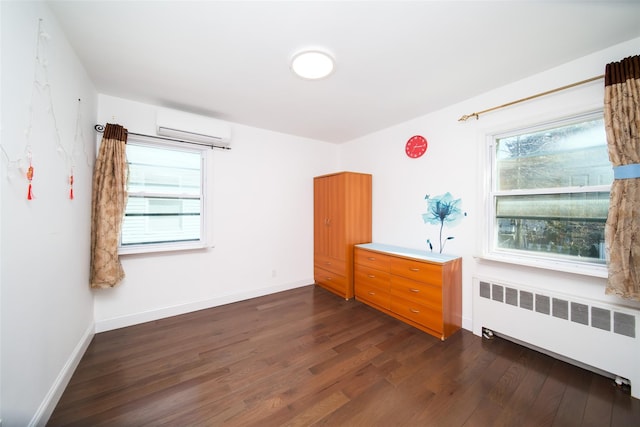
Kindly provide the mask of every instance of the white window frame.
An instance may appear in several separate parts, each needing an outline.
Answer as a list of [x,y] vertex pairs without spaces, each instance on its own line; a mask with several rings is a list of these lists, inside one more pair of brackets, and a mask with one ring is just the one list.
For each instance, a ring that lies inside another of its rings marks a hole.
[[[209,222],[210,210],[208,204],[208,192],[209,183],[207,171],[211,163],[210,152],[212,151],[210,147],[198,144],[189,145],[184,142],[177,142],[162,140],[156,138],[140,136],[129,136],[127,144],[160,148],[164,148],[181,151],[199,153],[201,160],[200,212],[200,236],[199,240],[180,242],[152,243],[131,244],[121,245],[122,238],[120,236],[118,251],[119,255],[137,254],[204,249],[210,247]],[[138,196],[144,196],[149,194],[139,192],[134,194]],[[163,196],[163,194],[157,193],[153,193],[154,196]],[[175,197],[175,194],[165,196]]]
[[482,238],[482,259],[524,266],[540,268],[597,277],[607,278],[607,265],[586,261],[582,262],[574,259],[563,259],[559,257],[547,256],[542,253],[531,253],[524,251],[510,250],[497,247],[496,201],[498,196],[511,195],[573,193],[586,192],[610,192],[611,185],[600,185],[587,187],[575,186],[549,189],[545,191],[527,190],[496,191],[496,180],[497,176],[496,163],[496,141],[500,138],[542,130],[546,128],[564,125],[603,116],[602,108],[553,120],[542,121],[528,126],[526,124],[513,129],[486,133],[486,150],[485,167],[486,175],[484,191],[485,209],[487,219]]

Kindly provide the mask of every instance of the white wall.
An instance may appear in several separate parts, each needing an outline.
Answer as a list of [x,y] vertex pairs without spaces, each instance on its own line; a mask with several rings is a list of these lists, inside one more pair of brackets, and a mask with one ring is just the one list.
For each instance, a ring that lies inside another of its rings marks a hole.
[[[214,248],[200,251],[164,253],[152,255],[125,255],[121,257],[126,277],[116,288],[97,291],[95,297],[96,331],[106,330],[306,285],[313,283],[313,176],[337,171],[339,146],[236,124],[232,124],[233,140],[230,151],[212,150],[213,164],[208,173],[212,174],[213,184],[208,194],[212,197]],[[119,123],[132,132],[155,135],[155,106],[100,94],[98,123]]]
[[[471,294],[472,276],[480,275],[502,281],[554,289],[567,293],[602,301],[640,307],[617,298],[604,296],[605,279],[480,260],[482,233],[486,224],[484,209],[484,177],[485,135],[603,107],[604,85],[602,80],[480,116],[479,120],[457,121],[461,116],[603,74],[607,63],[620,60],[640,51],[640,39],[635,39],[535,76],[497,89],[461,103],[355,140],[342,147],[342,168],[366,170],[373,174],[373,241],[394,244],[426,250],[426,238],[437,239],[438,227],[424,224],[420,215],[426,211],[425,194],[438,195],[448,191],[461,200],[468,215],[458,227],[444,229],[456,238],[446,243],[444,252],[461,255],[463,259],[463,327],[472,329]],[[423,135],[430,143],[427,153],[420,159],[410,159],[404,153],[405,142],[413,135]],[[473,78],[473,70],[469,70],[469,78]]]
[[[0,356],[1,417],[3,426],[20,426],[45,423],[93,333],[93,298],[88,286],[91,188],[92,166],[95,155],[91,125],[96,115],[97,94],[47,6],[40,2],[4,2],[0,3],[2,43],[1,52],[2,117],[0,166],[1,222],[0,232],[2,256],[0,266],[1,321]],[[27,201],[26,158],[26,131],[32,121],[29,141],[33,155],[34,176],[33,184],[34,200]],[[41,59],[46,66],[46,73],[35,64],[38,23],[41,17],[43,29],[50,37],[42,40]],[[72,161],[75,165],[75,201],[68,198],[68,175]],[[75,138],[78,109],[81,114],[82,136]],[[49,83],[48,87],[34,88],[34,74],[41,84]],[[49,102],[49,92],[54,103]]]

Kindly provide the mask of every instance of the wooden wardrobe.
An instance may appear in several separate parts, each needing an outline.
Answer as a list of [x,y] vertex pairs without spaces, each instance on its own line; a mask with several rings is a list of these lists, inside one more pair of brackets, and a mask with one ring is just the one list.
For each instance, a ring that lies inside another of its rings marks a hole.
[[372,232],[372,175],[350,172],[340,172],[314,178],[314,279],[316,284],[346,299],[354,297],[354,245],[371,242]]

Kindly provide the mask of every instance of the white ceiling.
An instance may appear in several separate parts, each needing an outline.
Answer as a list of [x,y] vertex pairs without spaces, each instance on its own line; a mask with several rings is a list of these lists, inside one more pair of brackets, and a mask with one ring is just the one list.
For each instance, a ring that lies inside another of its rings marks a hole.
[[[439,109],[613,45],[640,36],[640,1],[416,1],[47,1],[100,93],[197,113],[265,129],[337,143],[344,142]],[[309,47],[321,47],[333,53],[337,63],[335,72],[327,79],[310,82],[291,74],[288,61],[297,51]]]

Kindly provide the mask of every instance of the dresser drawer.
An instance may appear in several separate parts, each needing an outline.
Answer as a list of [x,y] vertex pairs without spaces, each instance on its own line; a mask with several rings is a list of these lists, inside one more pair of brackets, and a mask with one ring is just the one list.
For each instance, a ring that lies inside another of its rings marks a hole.
[[442,288],[431,284],[418,282],[399,276],[392,276],[391,281],[391,294],[393,298],[398,297],[408,301],[412,301],[418,304],[428,306],[441,312],[442,302]]
[[424,262],[402,258],[391,258],[391,274],[408,278],[417,281],[431,283],[429,284],[440,286],[442,285],[442,267],[441,265]]
[[370,284],[366,282],[361,283],[356,282],[355,289],[355,293],[356,299],[363,301],[368,302],[388,310],[390,309],[390,297],[389,290],[382,290],[378,287]]
[[356,265],[364,266],[386,272],[389,272],[390,268],[390,262],[391,258],[390,256],[362,249],[356,247],[355,250],[354,261]]
[[337,274],[333,272],[316,267],[314,269],[314,278],[315,282],[324,286],[332,289],[336,291],[341,294],[345,294],[347,287],[347,280],[345,276]]
[[391,298],[391,311],[403,317],[428,328],[438,333],[442,333],[443,327],[443,321],[442,312],[427,306],[419,304],[413,301],[395,296]]
[[324,255],[317,255],[317,253],[314,257],[315,259],[314,263],[316,267],[344,276],[348,275],[347,274],[346,267],[346,262]]
[[356,265],[354,274],[355,276],[355,283],[356,289],[361,284],[368,284],[388,293],[390,290],[390,274],[386,272],[366,267],[360,265]]

